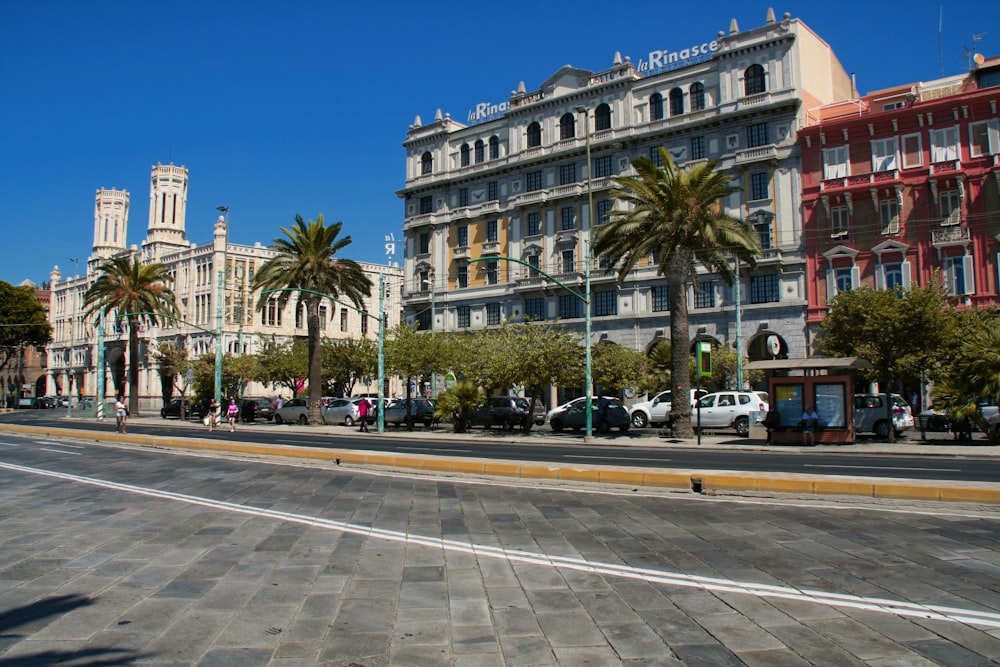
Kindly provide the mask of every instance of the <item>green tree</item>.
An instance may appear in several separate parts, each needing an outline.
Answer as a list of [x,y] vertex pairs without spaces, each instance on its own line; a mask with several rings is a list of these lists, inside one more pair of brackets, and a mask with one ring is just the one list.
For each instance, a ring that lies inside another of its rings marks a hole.
[[22,345],[41,347],[51,342],[52,329],[47,320],[46,311],[36,296],[33,288],[29,286],[15,286],[0,280],[0,326],[0,354],[0,369],[5,368],[17,355]]
[[990,432],[980,410],[979,403],[985,401],[995,404],[1000,402],[1000,311],[974,309],[954,312],[953,325],[938,357],[946,361],[929,373],[935,380],[933,395],[935,407],[944,410],[955,420],[969,420],[988,433]]
[[351,396],[356,383],[363,378],[371,378],[377,376],[377,342],[369,339],[358,339],[349,338],[323,341],[323,358],[324,376],[327,380],[329,393],[334,393],[333,385],[339,386],[345,396]]
[[670,339],[660,339],[649,352],[645,371],[639,383],[639,390],[643,393],[651,396],[671,387],[672,369],[672,347]]
[[[225,353],[222,360],[222,407],[226,406],[229,398],[240,396],[243,388],[258,368],[258,362],[253,355],[243,355],[237,356],[230,353]],[[206,403],[214,397],[215,381],[215,353],[206,353],[197,358],[194,363],[194,401],[201,403]]]
[[84,295],[84,306],[88,317],[100,311],[115,312],[113,317],[117,321],[124,317],[128,327],[128,364],[129,412],[134,415],[139,415],[139,327],[142,322],[155,326],[164,318],[176,318],[179,313],[174,294],[169,285],[173,279],[167,267],[159,262],[141,264],[138,255],[134,257],[117,257],[106,260],[98,269],[99,276]]
[[258,380],[265,385],[276,387],[284,387],[290,390],[294,398],[297,394],[303,379],[308,375],[309,365],[307,340],[299,338],[280,344],[267,339],[256,356],[260,368]]
[[182,344],[170,341],[159,342],[151,351],[151,355],[159,364],[159,372],[161,380],[161,396],[164,406],[168,404],[172,397],[177,377],[186,372],[189,365],[187,348]]
[[[947,335],[950,317],[948,304],[940,285],[933,284],[908,290],[877,290],[867,287],[842,292],[828,302],[830,310],[822,323],[815,345],[816,351],[831,356],[856,356],[864,358],[872,364],[872,368],[860,374],[867,379],[879,382],[882,390],[889,394],[895,382],[902,380],[916,381],[921,370],[931,366]],[[891,402],[886,401],[886,420],[891,423]],[[890,440],[895,435],[890,428]]]
[[[592,347],[592,374],[597,393],[601,394],[616,393],[628,387],[636,387],[640,382],[647,364],[645,354],[614,343],[600,343]],[[614,390],[608,393],[607,389]]]
[[440,335],[420,332],[415,325],[411,327],[401,323],[386,334],[384,352],[386,372],[402,377],[406,388],[407,426],[409,430],[413,429],[412,411],[410,405],[412,394],[411,384],[429,377],[434,373],[439,373],[446,369],[445,362],[447,358],[446,339]]
[[[712,374],[710,378],[703,378],[702,386],[709,391],[732,390],[741,390],[745,387],[737,387],[737,355],[735,349],[729,346],[721,345],[712,345]],[[748,370],[744,368],[743,373],[744,385],[753,386],[762,382],[765,376],[762,370]],[[744,367],[750,360],[744,356],[743,361]]]
[[[336,254],[346,248],[352,241],[350,235],[338,240],[343,223],[337,222],[327,226],[321,213],[315,221],[305,222],[299,214],[295,218],[295,226],[281,230],[288,238],[276,238],[271,248],[278,253],[266,262],[255,275],[252,286],[253,291],[297,290],[298,300],[306,306],[309,368],[308,373],[308,422],[317,426],[323,423],[321,398],[323,386],[321,335],[319,312],[321,303],[326,297],[348,299],[360,310],[363,305],[363,297],[371,295],[371,282],[360,265],[354,260],[338,258]],[[282,307],[294,292],[282,291],[276,295]],[[270,299],[265,297],[258,300],[258,309],[264,311]]]
[[[611,197],[626,203],[625,210],[610,212],[611,220],[598,229],[593,249],[594,254],[606,257],[616,269],[620,285],[639,263],[654,255],[659,257],[658,274],[666,280],[669,292],[672,376],[681,396],[689,392],[690,339],[686,283],[689,278],[696,284],[698,263],[730,285],[734,274],[731,263],[734,256],[754,268],[760,249],[759,238],[748,224],[722,212],[722,200],[740,189],[730,185],[731,176],[716,171],[717,163],[711,160],[682,170],[676,166],[667,150],[661,147],[657,149],[663,166],[658,168],[646,155],[636,158],[632,164],[638,175],[614,177],[618,189],[611,192]],[[671,416],[678,437],[693,437],[690,403],[686,401],[673,401]]]

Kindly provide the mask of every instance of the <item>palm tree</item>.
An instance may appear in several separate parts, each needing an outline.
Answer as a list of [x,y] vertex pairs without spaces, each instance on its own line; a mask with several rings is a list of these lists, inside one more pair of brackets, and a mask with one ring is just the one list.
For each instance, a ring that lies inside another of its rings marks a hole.
[[[305,304],[307,317],[309,373],[308,419],[311,424],[322,425],[321,399],[323,384],[321,338],[319,307],[324,298],[347,298],[359,309],[363,308],[363,297],[371,295],[371,282],[357,261],[335,258],[336,253],[352,243],[350,235],[338,240],[343,223],[337,222],[327,226],[321,213],[315,221],[305,222],[300,215],[295,215],[295,226],[281,230],[288,238],[276,238],[271,248],[279,253],[263,265],[254,277],[252,289],[258,291],[282,290],[277,297],[279,307],[283,308],[292,293],[298,289],[298,301]],[[258,299],[257,310],[265,310],[270,298]]]
[[98,269],[100,275],[84,294],[84,307],[88,317],[99,311],[116,311],[115,320],[125,317],[128,328],[128,363],[129,411],[136,416],[139,412],[139,397],[138,384],[139,372],[138,345],[139,324],[144,321],[155,326],[161,317],[177,317],[179,313],[174,294],[168,285],[173,279],[166,266],[159,262],[141,264],[138,257],[121,256],[106,260]]
[[[640,156],[631,163],[639,176],[621,176],[614,179],[620,189],[611,192],[611,197],[627,204],[626,209],[609,213],[611,220],[600,227],[596,233],[593,249],[594,254],[606,257],[616,269],[619,285],[634,267],[646,258],[658,257],[657,273],[666,279],[669,292],[671,343],[671,367],[675,396],[688,396],[690,389],[689,363],[690,345],[686,283],[689,278],[697,285],[698,264],[730,284],[734,275],[729,261],[734,257],[755,267],[755,259],[760,250],[759,238],[748,224],[722,212],[722,200],[741,189],[728,184],[732,177],[716,171],[716,161],[699,163],[687,169],[679,169],[663,147],[658,150],[663,167],[657,167],[648,157]],[[673,400],[671,418],[678,437],[692,437],[690,401]]]

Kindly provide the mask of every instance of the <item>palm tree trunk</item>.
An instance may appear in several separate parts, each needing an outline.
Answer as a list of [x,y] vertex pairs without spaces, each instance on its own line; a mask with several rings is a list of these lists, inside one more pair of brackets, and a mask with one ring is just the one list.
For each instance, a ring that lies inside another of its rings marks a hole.
[[692,261],[690,252],[678,249],[666,274],[669,292],[671,343],[671,371],[673,388],[670,418],[674,436],[680,438],[691,438],[694,434],[691,421],[690,388],[690,339],[686,285]]
[[321,335],[319,317],[319,299],[311,297],[306,301],[307,313],[309,376],[308,413],[309,424],[318,426],[323,424],[321,399],[323,386],[322,365]]
[[[134,416],[138,416],[139,412],[139,363],[138,365],[139,354],[138,319],[134,316],[128,316],[129,338],[129,366],[128,371],[129,401],[128,405],[129,413]],[[97,400],[103,400],[103,397],[97,397]]]

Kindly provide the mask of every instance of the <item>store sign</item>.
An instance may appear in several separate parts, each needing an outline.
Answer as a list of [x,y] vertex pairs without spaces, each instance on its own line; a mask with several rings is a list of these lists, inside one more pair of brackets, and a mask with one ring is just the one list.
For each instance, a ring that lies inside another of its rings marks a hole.
[[709,59],[713,53],[717,51],[719,47],[717,39],[692,45],[678,51],[662,50],[649,51],[647,59],[640,59],[637,69],[643,76],[678,68],[691,64]]
[[482,102],[477,104],[475,108],[469,111],[468,120],[471,123],[478,123],[497,118],[509,110],[509,101],[497,103]]

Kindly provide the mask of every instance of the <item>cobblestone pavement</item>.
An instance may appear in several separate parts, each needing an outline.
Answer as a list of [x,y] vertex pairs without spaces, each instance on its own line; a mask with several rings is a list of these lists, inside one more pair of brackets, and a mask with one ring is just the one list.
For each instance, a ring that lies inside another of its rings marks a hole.
[[534,480],[507,480],[164,451],[70,440],[4,435],[0,437],[0,663],[7,665],[402,665],[985,665],[1000,662],[1000,512],[993,506],[846,499],[709,497],[684,492]]

